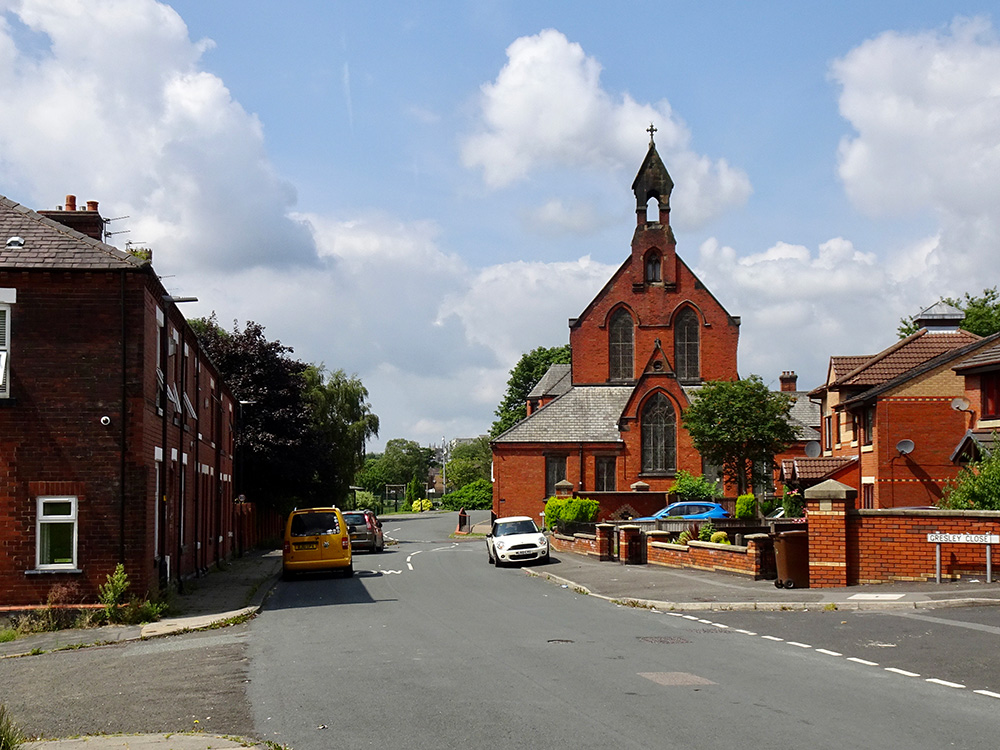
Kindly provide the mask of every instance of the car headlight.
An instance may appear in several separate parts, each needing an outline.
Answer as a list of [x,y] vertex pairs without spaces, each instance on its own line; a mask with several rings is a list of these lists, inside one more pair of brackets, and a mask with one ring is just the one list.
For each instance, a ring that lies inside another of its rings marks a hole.
[[495,547],[500,550],[504,549],[506,545],[506,542],[502,541],[499,541],[495,542]]
[[543,535],[539,537],[537,544],[542,547],[546,546],[547,542],[547,538]]

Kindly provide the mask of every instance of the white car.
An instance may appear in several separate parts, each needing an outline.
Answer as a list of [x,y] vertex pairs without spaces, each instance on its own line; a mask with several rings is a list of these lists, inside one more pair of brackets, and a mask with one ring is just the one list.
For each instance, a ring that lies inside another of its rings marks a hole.
[[525,516],[496,518],[486,539],[489,562],[499,567],[507,563],[535,560],[549,562],[549,543],[547,537],[539,531],[532,518]]

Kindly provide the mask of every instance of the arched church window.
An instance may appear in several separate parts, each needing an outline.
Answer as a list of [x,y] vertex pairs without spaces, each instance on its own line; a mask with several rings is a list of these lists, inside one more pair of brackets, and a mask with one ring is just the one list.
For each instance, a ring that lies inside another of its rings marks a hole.
[[674,344],[675,366],[678,379],[682,382],[700,382],[700,324],[697,314],[690,308],[686,308],[676,317]]
[[646,282],[661,282],[661,259],[659,253],[653,252],[647,256],[645,270],[645,278]]
[[612,315],[609,326],[609,375],[611,380],[631,380],[634,375],[634,326],[632,317],[626,310],[620,309]]
[[641,415],[641,433],[642,473],[661,473],[676,470],[676,414],[668,398],[663,393],[656,393],[644,405]]

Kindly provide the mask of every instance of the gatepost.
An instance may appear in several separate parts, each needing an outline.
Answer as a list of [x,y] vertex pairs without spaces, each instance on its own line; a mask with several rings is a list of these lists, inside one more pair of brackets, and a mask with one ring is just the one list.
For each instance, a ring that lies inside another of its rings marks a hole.
[[855,507],[857,490],[836,480],[828,480],[805,490],[804,494],[807,512],[809,549],[809,585],[813,588],[848,586],[847,555],[847,510]]

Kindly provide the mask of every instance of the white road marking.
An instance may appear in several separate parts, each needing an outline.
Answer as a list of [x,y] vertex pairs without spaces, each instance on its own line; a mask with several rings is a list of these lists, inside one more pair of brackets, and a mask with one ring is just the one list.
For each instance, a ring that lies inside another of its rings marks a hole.
[[928,678],[926,681],[930,683],[938,684],[943,686],[948,687],[959,689],[964,689],[966,686],[963,684],[951,682],[934,678]]
[[758,634],[755,632],[743,629],[736,629],[735,632],[751,636],[755,636]]
[[719,623],[714,623],[713,621],[712,625],[721,629],[729,629],[729,626]]
[[918,673],[911,672],[897,668],[889,667],[884,670],[891,672],[909,677],[921,677]]
[[848,657],[848,661],[850,661],[864,665],[869,666],[878,666],[878,663],[870,661],[856,657]]
[[829,650],[820,648],[815,650],[818,652],[827,655],[838,657],[842,656],[842,653]]
[[403,572],[400,570],[384,570],[380,572],[384,575],[393,574],[400,574]]
[[1000,699],[1000,694],[987,690],[975,690],[974,693],[988,697]]
[[773,641],[780,642],[784,641],[784,639],[778,637],[767,635],[763,635],[765,636],[760,636],[764,639]]
[[792,645],[798,647],[808,649],[813,647],[811,645],[799,642],[791,641],[787,641],[788,645]]

